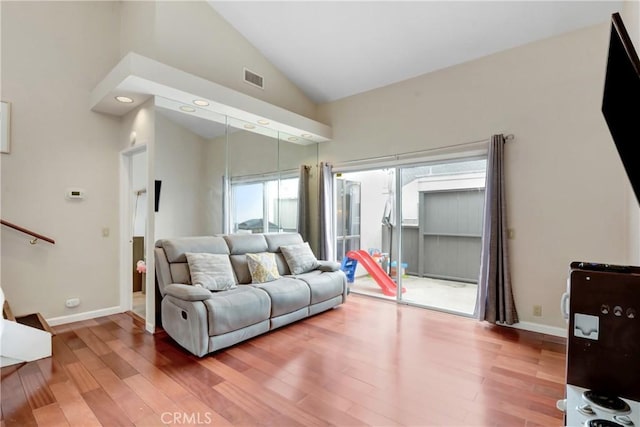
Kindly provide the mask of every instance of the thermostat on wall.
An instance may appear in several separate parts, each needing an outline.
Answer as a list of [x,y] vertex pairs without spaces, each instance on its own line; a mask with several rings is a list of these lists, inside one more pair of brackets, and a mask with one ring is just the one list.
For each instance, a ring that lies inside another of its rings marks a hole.
[[85,191],[83,189],[75,188],[71,188],[66,190],[66,198],[72,200],[84,199],[85,195]]

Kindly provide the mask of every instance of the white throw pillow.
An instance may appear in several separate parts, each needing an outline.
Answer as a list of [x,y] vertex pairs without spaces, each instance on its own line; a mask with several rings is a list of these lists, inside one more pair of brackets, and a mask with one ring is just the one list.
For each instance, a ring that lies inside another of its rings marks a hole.
[[285,258],[290,270],[293,275],[305,273],[316,269],[320,264],[316,258],[307,241],[303,243],[291,245],[284,245],[280,247],[280,249]]
[[252,279],[252,283],[266,283],[280,278],[276,262],[274,253],[265,252],[263,253],[247,253],[246,255],[249,269]]
[[201,286],[212,291],[219,291],[231,289],[236,287],[235,279],[231,264],[228,255],[222,254],[200,253],[185,253],[189,266],[192,284]]

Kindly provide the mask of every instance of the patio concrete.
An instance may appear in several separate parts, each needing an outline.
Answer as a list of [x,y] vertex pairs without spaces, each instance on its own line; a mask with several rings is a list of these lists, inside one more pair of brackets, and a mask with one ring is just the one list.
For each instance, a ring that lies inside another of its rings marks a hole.
[[[456,312],[467,315],[472,315],[474,310],[477,292],[477,285],[468,283],[406,275],[402,280],[402,285],[406,290],[401,298],[406,302],[448,311]],[[352,292],[392,300],[397,298],[385,296],[380,288],[370,275],[357,276],[353,283],[348,284]]]

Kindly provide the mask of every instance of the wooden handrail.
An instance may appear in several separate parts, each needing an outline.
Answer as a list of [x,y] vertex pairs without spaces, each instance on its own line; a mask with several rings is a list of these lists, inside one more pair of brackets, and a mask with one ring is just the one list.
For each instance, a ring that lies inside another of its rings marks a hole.
[[41,234],[32,231],[22,227],[6,221],[0,219],[0,224],[7,226],[16,230],[34,237],[35,238],[29,242],[33,244],[37,243],[37,240],[42,240],[50,243],[55,244],[54,240]]

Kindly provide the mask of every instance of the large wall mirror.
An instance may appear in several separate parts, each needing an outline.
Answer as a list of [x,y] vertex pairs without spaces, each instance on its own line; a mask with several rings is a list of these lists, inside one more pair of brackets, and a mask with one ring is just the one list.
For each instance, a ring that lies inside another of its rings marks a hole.
[[[155,190],[158,203],[152,220],[137,251],[143,255],[158,239],[226,233],[248,233],[298,231],[301,224],[303,237],[314,247],[317,224],[317,182],[318,152],[317,143],[301,144],[306,140],[262,126],[245,122],[195,106],[187,106],[171,99],[155,97],[154,139],[146,155],[153,157],[147,162],[153,169],[147,176],[147,190]],[[144,293],[156,276],[152,273],[146,281],[146,286],[133,287],[132,310],[146,319],[148,324],[160,324],[160,295]],[[137,260],[143,256],[134,254]]]
[[[310,233],[315,223],[315,179],[318,160],[317,143],[303,144],[304,140],[270,129],[268,124],[261,126],[195,107],[181,108],[182,104],[159,97],[156,103],[155,147],[155,178],[161,182],[160,203],[155,222],[155,240],[162,238],[223,233],[243,233],[297,231],[300,223],[306,239],[312,240]],[[300,220],[300,207],[304,213]]]

